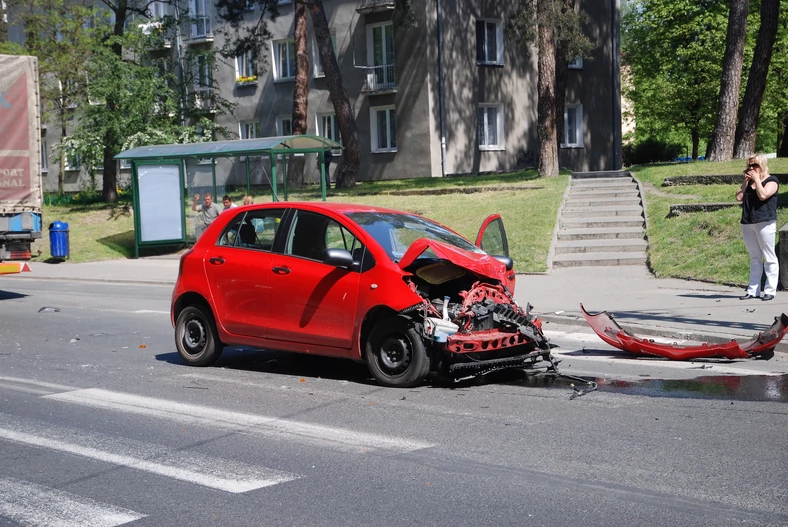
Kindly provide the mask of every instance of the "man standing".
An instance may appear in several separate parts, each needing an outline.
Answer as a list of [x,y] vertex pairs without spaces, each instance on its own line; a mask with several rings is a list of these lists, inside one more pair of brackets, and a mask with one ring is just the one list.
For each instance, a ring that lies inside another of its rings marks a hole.
[[195,237],[199,238],[202,234],[207,226],[215,220],[222,211],[222,210],[217,204],[213,203],[212,194],[207,192],[204,196],[204,204],[199,204],[200,195],[196,193],[192,206],[193,211],[201,213],[198,217],[197,224],[195,231]]
[[223,199],[224,211],[237,207],[238,205],[233,203],[229,195],[225,195],[222,199]]

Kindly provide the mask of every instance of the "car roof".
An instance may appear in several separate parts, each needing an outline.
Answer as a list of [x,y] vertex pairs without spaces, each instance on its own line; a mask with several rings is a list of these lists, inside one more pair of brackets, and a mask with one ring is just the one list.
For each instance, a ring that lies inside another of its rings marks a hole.
[[379,212],[401,214],[413,214],[404,211],[382,207],[358,204],[351,203],[323,202],[270,202],[259,204],[249,205],[248,208],[252,210],[256,209],[273,208],[300,208],[314,210],[331,210],[339,213],[362,212]]

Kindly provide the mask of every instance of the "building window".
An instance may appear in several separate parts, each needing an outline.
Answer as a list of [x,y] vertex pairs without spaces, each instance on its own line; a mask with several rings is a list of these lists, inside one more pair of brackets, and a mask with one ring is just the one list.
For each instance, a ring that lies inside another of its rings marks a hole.
[[292,135],[292,116],[284,116],[282,117],[278,117],[276,123],[276,130],[278,136],[288,136]]
[[65,155],[65,171],[78,171],[80,168],[80,161],[78,153],[71,149],[67,149]]
[[192,38],[199,38],[209,36],[211,27],[208,7],[208,0],[190,0],[189,5],[189,13],[192,22],[191,35]]
[[257,69],[256,58],[252,49],[243,54],[236,57],[236,82],[252,82],[256,81],[258,76]]
[[395,70],[394,28],[392,23],[385,23],[367,27],[368,63],[372,72],[368,75],[373,78],[367,80],[370,89],[396,87]]
[[274,80],[283,80],[294,79],[296,71],[296,62],[294,40],[282,40],[273,42],[274,65]]
[[503,65],[503,25],[501,21],[487,20],[477,20],[476,29],[477,63],[485,65]]
[[564,113],[564,122],[562,143],[561,147],[572,148],[581,148],[584,146],[583,139],[583,128],[582,105],[578,104],[567,104]]
[[149,10],[151,20],[162,20],[167,14],[167,9],[166,11],[167,4],[163,1],[156,0],[150,3],[148,7],[148,12]]
[[252,139],[260,137],[259,132],[259,121],[244,121],[239,123],[240,129],[240,139]]
[[569,69],[583,69],[583,60],[582,56],[578,56],[573,58],[573,59],[569,61],[568,66]]
[[480,150],[502,150],[504,147],[503,120],[503,105],[499,104],[483,103],[478,106],[478,142]]
[[384,107],[375,107],[371,108],[371,119],[372,143],[371,148],[372,152],[394,152],[397,150],[396,133],[395,106],[386,106]]
[[[334,141],[341,144],[341,138],[335,114],[331,113],[332,114],[320,114],[316,116],[317,122],[318,135]],[[333,155],[341,155],[341,150],[337,149],[332,151]]]
[[48,172],[48,147],[46,138],[41,138],[41,172]]
[[[314,56],[314,77],[324,77],[325,75],[322,59],[318,45],[316,41],[313,42]],[[335,55],[337,54],[336,34],[333,31],[331,34],[331,40],[333,48]]]
[[212,67],[208,56],[204,55],[197,55],[194,64],[194,77],[195,81],[194,83],[196,87],[210,87],[212,84]]

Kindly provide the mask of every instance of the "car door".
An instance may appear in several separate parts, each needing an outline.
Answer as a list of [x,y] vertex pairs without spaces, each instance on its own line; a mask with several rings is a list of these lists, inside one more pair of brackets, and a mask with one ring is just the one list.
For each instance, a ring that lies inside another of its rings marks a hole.
[[345,349],[351,349],[358,300],[359,270],[340,268],[323,263],[325,248],[339,248],[358,253],[363,248],[358,240],[346,226],[328,216],[311,211],[295,210],[292,218],[283,253],[274,255],[270,272],[271,323],[268,338],[297,343],[328,346]]
[[502,256],[509,257],[508,242],[505,231],[502,218],[499,214],[494,214],[485,219],[480,228],[476,240],[475,245],[492,256]]
[[272,254],[271,250],[284,209],[260,209],[240,213],[228,223],[215,245],[207,250],[204,263],[208,282],[215,308],[217,321],[227,332],[238,335],[266,338],[269,324],[268,309],[268,295]]

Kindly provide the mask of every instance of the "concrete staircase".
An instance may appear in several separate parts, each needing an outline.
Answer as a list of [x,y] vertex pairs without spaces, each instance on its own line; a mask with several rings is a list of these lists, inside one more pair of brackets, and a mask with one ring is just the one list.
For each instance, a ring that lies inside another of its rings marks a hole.
[[646,261],[645,216],[639,186],[629,172],[595,172],[591,173],[576,173],[572,175],[571,186],[560,214],[559,228],[554,246],[553,267],[590,266],[644,265]]

